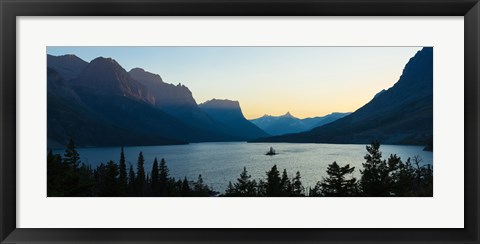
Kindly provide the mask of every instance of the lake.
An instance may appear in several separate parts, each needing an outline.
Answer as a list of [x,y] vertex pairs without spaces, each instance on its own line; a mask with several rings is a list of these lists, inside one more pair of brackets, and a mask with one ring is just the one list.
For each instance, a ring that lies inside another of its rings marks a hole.
[[[255,180],[266,178],[266,173],[275,163],[279,170],[287,169],[290,178],[294,177],[296,172],[300,171],[304,188],[312,187],[326,175],[327,165],[335,161],[341,166],[348,164],[355,167],[354,175],[358,180],[366,152],[366,145],[350,144],[277,143],[215,142],[217,143],[193,143],[185,145],[153,146],[128,147],[124,148],[127,165],[132,164],[135,170],[139,151],[143,152],[145,159],[145,170],[149,175],[155,156],[159,161],[164,158],[170,171],[170,175],[177,179],[186,177],[190,180],[196,180],[201,173],[205,183],[212,187],[216,191],[223,193],[229,181],[235,182],[244,166]],[[404,161],[417,155],[423,159],[422,165],[433,164],[433,152],[423,151],[423,146],[387,145],[381,145],[380,150],[384,159],[387,159],[390,154],[396,154]],[[118,163],[121,151],[120,147],[110,147],[106,148],[78,148],[82,162],[94,166],[113,160]],[[264,155],[270,147],[274,148],[278,154],[273,156]],[[52,152],[64,155],[62,150],[55,150]]]

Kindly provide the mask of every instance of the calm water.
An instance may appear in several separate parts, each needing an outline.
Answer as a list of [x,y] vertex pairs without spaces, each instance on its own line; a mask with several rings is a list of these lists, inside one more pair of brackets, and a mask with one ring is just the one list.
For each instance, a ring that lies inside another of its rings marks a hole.
[[[150,172],[154,158],[165,159],[171,175],[178,179],[186,176],[189,180],[196,180],[200,173],[205,182],[217,191],[223,192],[230,180],[234,183],[245,166],[254,179],[266,179],[265,172],[276,164],[280,171],[286,169],[291,179],[298,170],[301,174],[304,187],[313,186],[326,175],[326,166],[334,161],[341,165],[349,164],[355,167],[354,175],[359,179],[359,170],[362,166],[366,152],[365,145],[339,144],[307,144],[273,143],[220,142],[222,143],[194,143],[186,145],[158,146],[124,147],[126,162],[132,164],[135,170],[138,155],[141,150],[144,154],[146,171]],[[118,163],[120,152],[120,147],[112,147],[108,148],[78,148],[83,163],[95,166],[113,160]],[[424,151],[422,146],[381,145],[380,149],[385,160],[390,154],[397,154],[403,161],[418,154],[423,160],[423,164],[433,164],[433,153]],[[279,155],[271,156],[263,155],[272,146]],[[57,150],[53,152],[63,154],[63,150]]]

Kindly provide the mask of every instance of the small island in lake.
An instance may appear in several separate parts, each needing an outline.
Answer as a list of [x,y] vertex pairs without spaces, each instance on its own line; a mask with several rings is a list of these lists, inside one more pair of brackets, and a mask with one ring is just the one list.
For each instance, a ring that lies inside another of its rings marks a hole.
[[265,155],[271,156],[276,155],[279,153],[275,153],[277,152],[272,148],[274,147],[270,147],[270,149]]

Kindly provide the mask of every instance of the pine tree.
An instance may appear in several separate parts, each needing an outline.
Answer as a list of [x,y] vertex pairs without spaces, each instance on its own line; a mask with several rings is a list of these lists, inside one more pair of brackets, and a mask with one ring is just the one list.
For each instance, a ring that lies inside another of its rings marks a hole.
[[267,196],[267,183],[261,179],[260,179],[257,185],[257,196],[262,197],[263,197]]
[[154,196],[158,196],[159,194],[159,170],[157,158],[155,158],[152,166],[151,177],[151,184],[152,192]]
[[65,177],[64,173],[66,169],[65,165],[62,162],[62,157],[58,154],[53,154],[50,149],[47,155],[47,197],[61,197],[65,195],[66,191],[64,181]]
[[[415,179],[416,177],[415,170],[412,165],[409,157],[405,163],[400,162],[398,166],[398,170],[392,173],[392,177],[394,182],[395,182],[392,188],[393,193],[398,197],[415,196]],[[392,156],[389,160],[391,160]]]
[[242,172],[233,187],[234,187],[234,195],[237,196],[244,196],[249,197],[256,196],[256,190],[257,186],[255,181],[249,180],[251,179],[251,175],[249,175],[247,169],[246,171],[246,167],[245,166]]
[[210,196],[209,195],[209,188],[205,185],[201,174],[198,177],[197,181],[194,184],[194,192],[195,196],[200,197]]
[[237,195],[236,190],[231,181],[230,180],[226,190],[225,191],[225,196],[232,197],[236,197]]
[[121,150],[121,151],[119,163],[119,178],[118,178],[120,190],[120,194],[122,195],[126,195],[128,186],[128,182],[127,181],[128,179],[127,174],[126,163],[124,153],[124,149],[122,145]]
[[304,192],[304,188],[301,181],[301,176],[299,170],[298,172],[297,170],[296,175],[292,182],[292,195],[295,196],[305,196]]
[[321,197],[323,196],[322,191],[322,185],[321,187],[322,182],[320,181],[318,181],[314,187],[315,188],[311,188],[310,187],[308,196],[311,197]]
[[94,171],[95,185],[95,195],[98,196],[102,196],[103,193],[105,188],[106,183],[105,180],[106,168],[105,164],[101,163],[98,165]]
[[119,174],[118,166],[112,161],[110,160],[103,168],[104,172],[102,172],[102,178],[103,186],[101,190],[98,194],[101,196],[106,197],[110,197],[119,196],[120,192],[120,188],[119,186],[117,177]]
[[144,167],[144,157],[142,152],[140,152],[139,155],[137,162],[137,175],[135,183],[135,193],[139,196],[143,196],[145,192],[146,180],[145,172]]
[[62,188],[64,191],[64,196],[90,196],[93,185],[93,179],[92,179],[84,166],[80,167],[81,165],[80,156],[76,149],[74,141],[71,138],[65,150],[63,161],[64,167],[63,176],[63,184]]
[[356,179],[352,177],[351,179],[346,179],[345,176],[352,173],[356,167],[350,167],[348,163],[345,167],[340,167],[336,162],[332,162],[334,163],[328,165],[327,171],[328,177],[323,179],[323,180],[320,184],[321,195],[329,197],[335,196],[336,197],[340,197],[353,196],[356,192]]
[[182,197],[190,197],[191,195],[191,190],[189,184],[189,183],[186,177],[185,177],[182,183],[182,187],[181,194]]
[[271,169],[271,170],[266,172],[267,177],[266,188],[265,190],[266,196],[273,197],[277,197],[282,195],[282,188],[280,174],[278,170],[276,165],[274,165]]
[[67,145],[64,156],[64,163],[70,167],[75,170],[78,169],[78,168],[80,164],[80,156],[78,152],[76,151],[76,147],[74,141],[71,139],[70,139],[68,144]]
[[376,197],[386,196],[390,196],[390,187],[389,170],[386,161],[381,159],[382,154],[379,149],[380,145],[378,141],[374,141],[370,146],[366,145],[367,153],[365,157],[366,162],[362,164],[364,169],[360,171],[362,175],[360,182],[360,186],[362,191],[365,196]]
[[290,196],[292,193],[292,187],[290,179],[289,180],[288,175],[286,169],[284,169],[280,183],[281,187],[281,195],[284,196]]
[[133,169],[133,167],[130,163],[129,171],[128,182],[128,193],[130,196],[134,196],[135,194],[135,186],[136,178],[135,173]]
[[169,192],[170,192],[169,179],[169,170],[166,164],[165,158],[164,160],[162,157],[159,167],[159,177],[158,175],[159,181],[159,190],[160,196],[168,196]]

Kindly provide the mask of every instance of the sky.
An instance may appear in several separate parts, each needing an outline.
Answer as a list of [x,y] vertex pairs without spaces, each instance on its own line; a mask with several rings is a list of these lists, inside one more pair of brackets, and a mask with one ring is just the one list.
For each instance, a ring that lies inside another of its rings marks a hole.
[[277,116],[289,112],[296,117],[303,118],[321,116],[334,112],[353,112],[371,100],[375,94],[394,85],[398,80],[406,63],[422,47],[47,47],[47,53],[53,55],[73,54],[88,62],[100,56],[113,58],[128,71],[136,66],[161,76],[164,82],[176,84],[180,83],[186,85],[192,92],[197,103],[202,103],[213,98],[239,101],[243,113],[247,119],[254,119],[266,114]]

